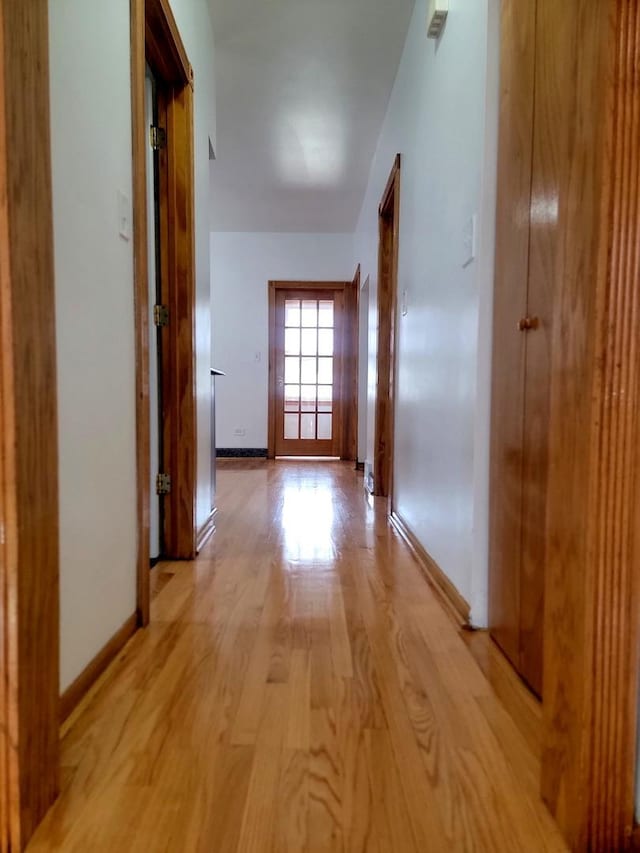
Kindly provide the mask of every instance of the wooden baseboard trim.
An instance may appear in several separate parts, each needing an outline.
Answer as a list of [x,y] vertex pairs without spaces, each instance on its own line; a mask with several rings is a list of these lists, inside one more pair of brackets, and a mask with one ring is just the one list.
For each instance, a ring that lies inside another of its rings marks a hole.
[[268,450],[265,448],[216,448],[216,458],[268,458]]
[[72,683],[62,694],[60,698],[60,722],[63,723],[70,715],[85,695],[110,664],[117,656],[129,640],[136,632],[138,628],[138,614],[132,614]]
[[204,546],[215,530],[215,519],[218,511],[215,507],[211,513],[206,522],[202,525],[198,531],[197,538],[196,551],[199,553],[203,546]]
[[408,545],[430,584],[440,596],[447,608],[458,624],[469,625],[470,621],[470,606],[442,570],[428,553],[411,530],[396,512],[392,512],[389,517],[392,524]]

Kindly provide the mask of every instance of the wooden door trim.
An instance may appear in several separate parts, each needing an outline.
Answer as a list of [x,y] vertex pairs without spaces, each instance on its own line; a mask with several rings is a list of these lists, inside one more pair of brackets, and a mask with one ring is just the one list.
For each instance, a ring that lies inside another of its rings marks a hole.
[[166,507],[169,533],[166,556],[191,559],[196,551],[195,510],[196,486],[195,301],[193,102],[193,73],[168,0],[131,0],[131,18],[134,280],[135,302],[138,555],[137,566],[137,608],[139,625],[146,625],[149,620],[150,596],[149,560],[150,488],[150,462],[148,282],[146,151],[148,140],[145,111],[145,86],[146,62],[150,64],[166,94],[167,128],[165,213],[169,228],[168,267],[163,275],[172,314],[165,338],[173,383],[168,400],[168,449],[172,462],[172,493]]
[[346,404],[343,411],[343,460],[357,462],[359,391],[359,319],[361,276],[361,268],[358,264],[351,286],[345,290],[345,316],[350,317],[351,321],[345,328],[343,354],[343,400]]
[[0,849],[22,850],[38,823],[54,800],[59,788],[59,598],[58,465],[54,275],[49,86],[49,36],[47,3],[5,0],[0,5],[0,507],[4,536],[0,564],[2,641],[0,754],[2,762]]
[[170,5],[169,0],[145,0],[145,28],[146,56],[150,61],[159,77],[167,83],[174,83],[180,86],[192,80],[192,69]]
[[[566,35],[555,51],[575,72],[569,92],[556,83],[552,93],[557,114],[566,122],[553,132],[566,135],[558,217],[559,239],[551,395],[551,440],[547,530],[548,550],[545,611],[545,667],[543,712],[542,793],[574,851],[628,850],[633,829],[640,629],[640,414],[640,245],[636,237],[640,228],[640,81],[636,70],[640,49],[640,7],[622,0],[596,4],[582,0],[565,8],[576,17],[559,21]],[[537,14],[560,15],[560,5],[544,0]]]
[[[268,281],[269,350],[268,409],[268,459],[276,459],[277,411],[275,404],[277,387],[276,380],[276,299],[278,291],[323,291],[337,291],[344,294],[344,305],[345,329],[353,328],[353,324],[357,322],[357,314],[353,314],[354,306],[357,306],[357,295],[353,297],[352,292],[359,274],[359,266],[354,281]],[[351,424],[355,418],[357,441],[357,423],[358,401],[351,399],[348,406],[344,405],[345,389],[354,386],[351,372],[355,363],[357,383],[357,349],[354,360],[350,357],[352,338],[344,333],[340,348],[341,378],[342,433],[340,437],[340,457],[344,460],[356,461],[350,437],[352,428]]]
[[[395,420],[394,416],[395,392],[397,288],[399,245],[400,190],[401,178],[401,155],[397,154],[379,206],[378,303],[377,384],[376,389],[374,450],[374,495],[388,497],[391,511],[393,508],[393,453]],[[391,234],[392,246],[391,268],[389,276],[384,273],[383,241],[387,234]]]

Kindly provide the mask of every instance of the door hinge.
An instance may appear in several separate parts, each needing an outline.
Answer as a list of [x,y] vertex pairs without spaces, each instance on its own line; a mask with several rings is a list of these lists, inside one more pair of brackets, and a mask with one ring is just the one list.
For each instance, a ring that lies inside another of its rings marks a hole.
[[171,477],[169,474],[159,473],[156,479],[156,493],[159,495],[163,495],[170,494],[171,490]]
[[169,310],[167,306],[159,304],[155,304],[153,310],[154,322],[155,326],[160,327],[165,327],[169,325]]
[[167,142],[167,134],[164,128],[152,125],[150,128],[150,144],[153,150],[156,151],[166,148]]

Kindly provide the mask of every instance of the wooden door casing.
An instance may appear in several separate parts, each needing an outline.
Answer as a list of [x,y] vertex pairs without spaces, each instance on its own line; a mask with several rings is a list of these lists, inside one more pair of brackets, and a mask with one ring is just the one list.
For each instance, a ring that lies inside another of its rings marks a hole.
[[165,452],[172,477],[172,492],[165,504],[165,537],[167,556],[190,559],[196,551],[195,508],[196,478],[195,317],[194,171],[193,125],[194,95],[193,73],[168,0],[130,0],[131,46],[133,187],[133,234],[136,376],[136,434],[138,545],[137,568],[137,610],[139,626],[147,626],[150,616],[149,547],[150,497],[149,327],[147,174],[146,165],[149,140],[145,106],[145,76],[148,63],[162,89],[163,112],[167,131],[167,146],[163,154],[163,183],[160,214],[165,232],[163,265],[166,272],[162,285],[172,316],[164,334],[170,377],[165,390]]
[[0,599],[2,701],[0,735],[4,782],[2,794],[0,849],[23,850],[35,828],[53,802],[59,789],[59,562],[57,394],[51,156],[48,4],[31,0],[1,0],[0,5],[0,459],[1,582]]
[[401,155],[397,154],[379,206],[378,292],[377,297],[378,305],[377,378],[375,406],[374,453],[374,495],[389,498],[389,510],[393,511],[393,483],[394,459],[396,347],[397,291],[399,244]]
[[547,146],[559,145],[557,188],[558,208],[553,333],[545,602],[545,665],[543,715],[542,792],[574,851],[629,850],[634,818],[640,631],[640,301],[640,79],[640,5],[626,0],[576,0],[572,3],[537,0],[540,26],[545,35],[537,60],[559,76],[546,92],[555,126],[546,126]]
[[[354,390],[357,386],[358,356],[357,348],[358,344],[357,332],[353,327],[357,324],[358,294],[353,292],[358,280],[358,272],[353,281],[330,281],[326,282],[308,281],[268,281],[269,329],[268,428],[268,458],[273,459],[278,455],[289,455],[277,450],[277,437],[283,424],[278,425],[276,400],[278,395],[277,352],[277,304],[279,295],[297,292],[307,293],[314,298],[319,291],[338,296],[342,309],[342,324],[336,345],[339,355],[340,382],[336,387],[338,405],[341,422],[339,432],[334,431],[335,444],[326,450],[326,455],[339,457],[343,460],[354,461],[357,449],[358,397]],[[308,456],[308,449],[301,447],[298,451]],[[297,455],[294,449],[291,455]]]

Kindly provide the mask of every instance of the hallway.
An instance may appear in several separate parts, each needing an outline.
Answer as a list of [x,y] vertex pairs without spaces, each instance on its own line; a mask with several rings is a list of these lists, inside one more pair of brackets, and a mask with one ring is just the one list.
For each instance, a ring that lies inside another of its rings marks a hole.
[[537,794],[539,765],[531,742],[510,717],[406,547],[386,521],[386,501],[369,506],[360,477],[348,463],[269,462],[242,460],[220,464],[218,528],[195,562],[166,564],[155,569],[151,627],[137,634],[65,725],[62,749],[63,793],[27,849],[32,853],[56,850],[81,853],[113,851],[222,853],[226,851],[391,851],[395,853],[455,851],[560,851],[566,849]]

